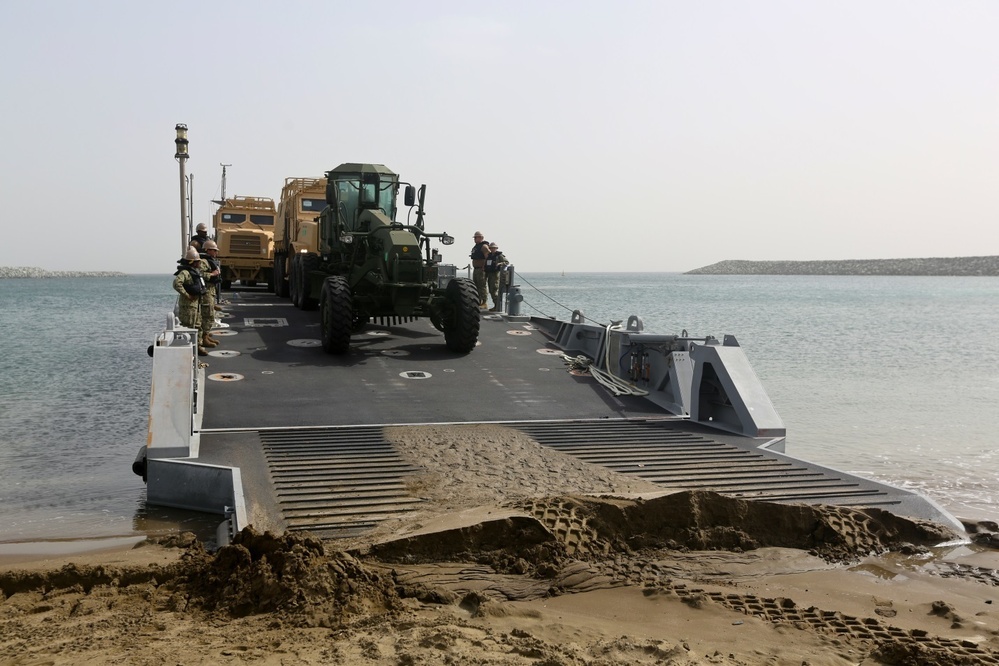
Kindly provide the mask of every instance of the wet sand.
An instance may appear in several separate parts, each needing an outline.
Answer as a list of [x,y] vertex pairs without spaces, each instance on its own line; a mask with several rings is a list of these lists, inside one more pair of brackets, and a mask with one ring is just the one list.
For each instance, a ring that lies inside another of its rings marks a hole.
[[969,525],[970,534],[954,534],[945,527],[901,519],[885,512],[747,502],[710,493],[664,491],[540,447],[524,435],[491,425],[443,430],[429,427],[391,430],[391,436],[429,471],[413,483],[413,492],[426,500],[423,509],[356,539],[324,542],[308,535],[240,533],[234,544],[210,553],[189,534],[71,554],[50,553],[24,561],[0,560],[0,664],[207,664],[252,662],[262,664],[697,664],[801,666],[861,664],[999,664],[999,550],[991,547],[994,524]]

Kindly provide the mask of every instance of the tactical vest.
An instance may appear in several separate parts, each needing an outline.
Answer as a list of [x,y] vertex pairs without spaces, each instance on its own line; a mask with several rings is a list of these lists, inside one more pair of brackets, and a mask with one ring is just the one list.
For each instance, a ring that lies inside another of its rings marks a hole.
[[199,270],[190,266],[180,266],[178,270],[174,275],[178,275],[183,271],[188,272],[191,276],[192,280],[189,282],[183,282],[184,289],[191,295],[200,297],[206,293],[206,287],[204,279]]
[[[200,254],[201,258],[209,264],[209,274],[220,268],[220,263],[214,258],[207,254]],[[214,285],[217,285],[221,284],[221,274],[218,275],[210,276],[209,275],[208,282]]]
[[488,248],[488,244],[484,242],[476,244],[476,245],[470,255],[470,258],[474,260],[481,260],[486,259],[488,253],[483,251],[483,246]]
[[497,252],[490,253],[486,259],[484,270],[487,273],[492,273],[499,272],[500,269],[498,264],[506,261],[506,259],[502,252],[497,251]]

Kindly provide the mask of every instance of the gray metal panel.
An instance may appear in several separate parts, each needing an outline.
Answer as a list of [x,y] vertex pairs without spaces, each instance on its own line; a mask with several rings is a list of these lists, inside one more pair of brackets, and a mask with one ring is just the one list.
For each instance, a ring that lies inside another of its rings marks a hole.
[[[620,473],[638,477],[672,490],[707,490],[738,498],[787,503],[830,504],[860,508],[875,507],[913,518],[931,520],[954,526],[960,524],[937,505],[914,493],[791,458],[763,447],[764,441],[718,435],[681,421],[596,420],[582,421],[511,422],[502,425],[522,431],[546,447]],[[310,530],[332,538],[358,534],[384,520],[416,509],[422,500],[410,495],[405,479],[421,469],[405,462],[383,437],[381,427],[368,426],[269,430],[257,433],[262,442],[279,511],[290,530]]]

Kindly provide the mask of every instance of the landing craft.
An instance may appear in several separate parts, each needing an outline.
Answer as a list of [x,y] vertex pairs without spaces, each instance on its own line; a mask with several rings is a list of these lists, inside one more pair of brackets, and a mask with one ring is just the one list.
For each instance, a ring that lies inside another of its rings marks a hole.
[[[423,500],[409,490],[421,466],[393,444],[388,429],[488,424],[516,429],[551,450],[659,484],[666,490],[700,489],[744,499],[882,509],[903,517],[936,521],[961,533],[962,523],[920,494],[810,463],[785,453],[786,429],[735,336],[648,333],[637,314],[622,322],[594,323],[577,309],[569,320],[519,314],[515,297],[503,311],[479,318],[474,353],[456,352],[438,343],[441,320],[424,301],[465,277],[446,278],[449,264],[430,243],[447,235],[423,230],[423,196],[403,195],[417,217],[397,223],[395,192],[405,185],[385,166],[347,164],[327,172],[326,208],[320,216],[317,253],[295,253],[291,292],[314,306],[325,298],[329,309],[317,314],[260,290],[233,290],[227,310],[228,333],[206,369],[197,362],[194,331],[181,327],[171,313],[151,349],[153,364],[148,437],[132,468],[147,480],[147,503],[219,514],[219,543],[249,524],[272,530],[308,531],[326,538],[357,535],[418,508]],[[359,322],[358,317],[384,315],[383,305],[392,303],[399,320]],[[516,273],[510,282],[511,296],[518,287]],[[336,357],[322,352],[332,343]]]

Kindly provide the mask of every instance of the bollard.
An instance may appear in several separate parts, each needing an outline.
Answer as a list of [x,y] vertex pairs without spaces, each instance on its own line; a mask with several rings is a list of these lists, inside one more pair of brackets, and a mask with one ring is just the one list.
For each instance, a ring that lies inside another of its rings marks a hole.
[[507,314],[513,316],[521,315],[521,303],[523,299],[520,288],[520,285],[512,285],[509,289],[508,295]]

